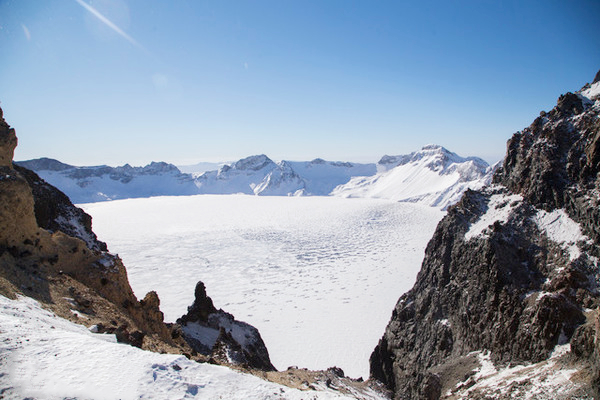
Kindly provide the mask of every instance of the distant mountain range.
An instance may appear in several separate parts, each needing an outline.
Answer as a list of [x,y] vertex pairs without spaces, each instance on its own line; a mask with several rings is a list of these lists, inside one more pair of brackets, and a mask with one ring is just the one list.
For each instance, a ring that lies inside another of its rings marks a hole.
[[76,203],[84,203],[119,199],[171,195],[220,194],[244,194],[285,196],[300,195],[383,198],[397,201],[416,202],[436,207],[445,208],[457,201],[465,189],[479,189],[489,182],[493,168],[484,161],[476,157],[463,158],[438,145],[429,145],[408,155],[385,156],[377,163],[364,164],[326,161],[318,158],[309,162],[283,161],[275,162],[265,155],[251,156],[203,173],[183,173],[176,166],[162,162],[154,162],[144,167],[133,167],[127,164],[119,167],[100,166],[78,167],[47,158],[16,162],[20,166],[33,170],[45,180],[63,191]]

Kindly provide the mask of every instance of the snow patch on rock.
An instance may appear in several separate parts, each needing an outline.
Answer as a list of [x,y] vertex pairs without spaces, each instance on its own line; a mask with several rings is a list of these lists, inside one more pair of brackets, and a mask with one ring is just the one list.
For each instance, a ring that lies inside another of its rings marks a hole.
[[495,194],[491,195],[487,204],[487,211],[476,221],[471,225],[465,236],[465,240],[469,240],[473,238],[484,238],[488,236],[490,230],[495,223],[506,223],[509,219],[518,205],[520,205],[523,200],[522,196],[513,194],[509,195],[505,194]]
[[463,387],[467,388],[446,395],[453,395],[457,398],[483,398],[489,396],[506,398],[541,399],[559,398],[561,394],[571,393],[579,385],[571,380],[572,375],[578,370],[562,368],[558,360],[570,351],[570,344],[557,346],[549,359],[535,364],[529,364],[510,366],[498,370],[491,361],[489,352],[478,352],[478,358],[480,365],[473,376],[469,380],[476,383],[470,386],[465,382],[458,383],[457,388]]
[[585,89],[580,92],[581,95],[590,100],[596,100],[600,99],[600,81],[599,80],[598,82],[591,84],[589,88]]
[[589,241],[588,237],[582,234],[579,224],[570,218],[563,209],[557,209],[550,212],[539,210],[533,217],[533,221],[537,224],[538,228],[546,234],[549,239],[561,245],[570,254],[570,260],[575,260],[581,255],[581,251],[577,245],[578,241]]

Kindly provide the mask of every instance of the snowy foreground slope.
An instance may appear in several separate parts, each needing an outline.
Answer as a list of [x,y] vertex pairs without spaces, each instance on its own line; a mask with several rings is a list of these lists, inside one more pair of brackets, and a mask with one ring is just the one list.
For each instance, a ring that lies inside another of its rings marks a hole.
[[289,197],[236,195],[232,196],[204,195],[123,200],[83,205],[85,211],[92,215],[95,232],[110,244],[110,250],[119,254],[127,265],[129,280],[136,295],[157,290],[166,321],[176,321],[192,302],[195,283],[202,279],[216,307],[226,309],[240,319],[258,328],[276,368],[283,370],[292,365],[314,369],[325,369],[336,365],[352,378],[368,378],[368,357],[386,325],[399,293],[408,290],[414,282],[428,241],[444,213],[435,208],[376,199],[348,199],[332,197]]
[[217,194],[246,194],[268,196],[287,196],[298,195],[383,198],[398,201],[419,203],[444,209],[457,201],[466,189],[479,189],[489,181],[491,169],[485,161],[474,157],[462,158],[440,146],[430,145],[408,155],[394,156],[385,156],[376,164],[361,164],[345,162],[334,162],[316,159],[309,162],[291,161],[275,162],[265,155],[256,155],[198,174],[181,173],[174,165],[163,163],[153,163],[145,167],[132,167],[128,165],[114,168],[106,166],[90,167],[74,167],[49,158],[19,162],[18,164],[35,171],[43,178],[63,191],[76,203],[84,203],[110,200],[168,195]]
[[[251,375],[237,372],[229,368],[191,361],[182,355],[162,354],[141,350],[132,346],[117,343],[114,335],[92,333],[83,326],[69,322],[41,308],[35,300],[24,296],[12,301],[0,295],[0,398],[34,398],[51,400],[70,398],[103,400],[108,399],[288,399],[335,399],[348,398],[323,385],[316,391],[303,391],[272,383]],[[363,394],[363,398],[383,398],[371,391],[372,396]]]

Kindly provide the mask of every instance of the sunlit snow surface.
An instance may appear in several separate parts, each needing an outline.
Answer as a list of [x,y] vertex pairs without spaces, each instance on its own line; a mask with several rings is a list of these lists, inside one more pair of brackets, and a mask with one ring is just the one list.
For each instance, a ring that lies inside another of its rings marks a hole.
[[141,350],[132,346],[116,343],[115,335],[93,334],[84,327],[58,317],[43,309],[32,298],[23,297],[12,301],[0,295],[0,399],[88,399],[101,400],[134,399],[272,399],[336,399],[345,397],[329,390],[308,393],[271,383],[254,376],[239,373],[225,367],[193,362],[180,355],[160,354]]
[[373,199],[348,199],[329,197],[275,197],[203,195],[199,196],[134,199],[82,205],[93,217],[93,227],[100,239],[108,243],[109,249],[122,257],[127,268],[131,284],[138,298],[151,290],[158,291],[166,321],[173,321],[183,314],[192,302],[196,282],[202,279],[216,306],[257,327],[268,347],[273,364],[280,370],[292,365],[314,369],[322,369],[336,365],[352,377],[368,377],[368,358],[383,333],[398,297],[412,287],[421,263],[425,247],[443,213],[431,207]]

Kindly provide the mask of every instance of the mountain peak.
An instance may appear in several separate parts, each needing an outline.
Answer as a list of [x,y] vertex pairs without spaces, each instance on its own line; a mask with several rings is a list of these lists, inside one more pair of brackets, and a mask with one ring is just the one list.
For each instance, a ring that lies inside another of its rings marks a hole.
[[432,144],[425,144],[421,149],[422,151],[427,150],[437,150],[445,152],[449,152],[447,149],[440,145]]
[[437,169],[441,167],[446,168],[454,164],[459,164],[471,161],[480,169],[485,169],[489,167],[488,163],[477,157],[462,157],[440,145],[431,144],[427,144],[419,150],[406,155],[391,156],[387,155],[383,156],[378,163],[381,166],[385,169],[389,169],[398,166],[416,162],[426,162],[431,169]]
[[238,170],[248,170],[257,171],[269,165],[274,163],[270,158],[263,154],[259,155],[255,155],[247,157],[238,161],[234,164],[234,168]]
[[55,159],[43,157],[44,158],[35,159],[24,161],[18,162],[18,164],[26,168],[37,171],[62,171],[74,168],[73,166],[63,163]]

